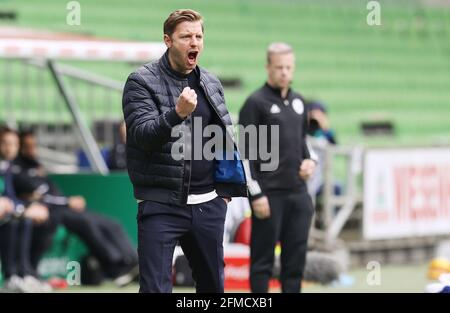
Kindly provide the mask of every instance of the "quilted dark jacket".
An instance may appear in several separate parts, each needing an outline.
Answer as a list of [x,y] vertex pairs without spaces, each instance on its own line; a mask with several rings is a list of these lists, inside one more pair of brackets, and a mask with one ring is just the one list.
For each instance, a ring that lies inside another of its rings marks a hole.
[[[164,203],[180,205],[186,204],[190,181],[191,162],[183,157],[181,152],[181,160],[174,159],[171,154],[172,145],[178,139],[171,136],[171,131],[174,126],[183,123],[187,126],[191,127],[191,119],[182,120],[175,111],[175,104],[183,89],[188,86],[188,80],[170,67],[168,59],[168,51],[157,61],[146,64],[130,74],[124,87],[123,100],[123,112],[127,130],[127,165],[129,176],[133,186],[135,199],[150,200]],[[218,195],[224,197],[247,196],[247,186],[243,167],[233,139],[234,158],[229,160],[216,160],[215,187]],[[232,126],[231,118],[225,104],[223,89],[219,80],[205,69],[198,67],[194,69],[200,73],[200,83],[210,104],[219,117],[226,136],[233,138],[232,134],[226,131],[226,126]]]

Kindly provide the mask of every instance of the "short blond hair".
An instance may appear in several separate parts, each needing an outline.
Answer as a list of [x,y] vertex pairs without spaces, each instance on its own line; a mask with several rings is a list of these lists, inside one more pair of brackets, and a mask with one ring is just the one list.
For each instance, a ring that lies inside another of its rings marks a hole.
[[269,45],[267,49],[267,64],[270,64],[270,59],[273,54],[280,54],[289,53],[293,53],[293,49],[292,48],[289,44],[282,42],[274,42]]
[[189,9],[180,9],[173,11],[165,21],[163,26],[163,30],[164,34],[166,34],[170,37],[174,32],[175,30],[177,25],[185,21],[195,22],[196,21],[200,21],[202,25],[202,32],[204,31],[203,24],[203,19],[199,12]]

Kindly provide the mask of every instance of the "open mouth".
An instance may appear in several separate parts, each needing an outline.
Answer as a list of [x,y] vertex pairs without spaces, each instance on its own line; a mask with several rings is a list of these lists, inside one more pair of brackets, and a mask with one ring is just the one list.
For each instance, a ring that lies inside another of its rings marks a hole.
[[198,51],[192,51],[188,53],[188,58],[190,64],[195,63],[198,55]]

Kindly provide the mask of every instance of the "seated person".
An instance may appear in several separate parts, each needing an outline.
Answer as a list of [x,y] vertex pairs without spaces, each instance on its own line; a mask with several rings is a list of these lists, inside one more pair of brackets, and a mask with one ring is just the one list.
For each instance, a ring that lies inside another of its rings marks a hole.
[[23,202],[17,199],[12,182],[12,172],[11,167],[12,161],[17,155],[19,144],[19,139],[17,133],[11,129],[3,128],[0,133],[0,234],[0,251],[2,267],[2,273],[5,281],[3,288],[5,292],[47,292],[51,291],[50,285],[37,279],[37,276],[31,265],[30,252],[32,237],[33,224],[39,224],[45,222],[48,218],[48,209],[44,206],[40,204]]
[[[87,210],[85,199],[81,196],[65,196],[59,189],[48,177],[45,170],[38,161],[36,139],[33,133],[24,131],[21,135],[21,144],[19,157],[15,161],[15,166],[18,170],[14,177],[14,184],[20,198],[32,201],[38,201],[48,206],[50,213],[50,219],[55,224],[61,224],[69,231],[77,235],[87,246],[92,254],[97,258],[106,274],[113,279],[117,285],[122,286],[131,282],[138,276],[137,261],[137,254],[121,225],[109,217],[94,213]],[[53,228],[41,231],[39,242],[44,243],[34,250],[33,259],[35,263],[49,246],[53,232]]]

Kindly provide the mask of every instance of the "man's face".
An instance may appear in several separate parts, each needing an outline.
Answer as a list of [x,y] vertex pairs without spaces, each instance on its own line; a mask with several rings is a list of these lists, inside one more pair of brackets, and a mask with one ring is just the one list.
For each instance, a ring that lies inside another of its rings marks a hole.
[[198,60],[203,49],[203,36],[202,25],[200,21],[193,22],[185,21],[176,26],[174,33],[169,37],[166,33],[164,36],[165,45],[169,48],[169,59],[174,70],[185,74],[189,73],[197,66]]
[[17,134],[8,132],[8,133],[3,134],[3,135],[0,140],[0,155],[6,160],[10,161],[14,160],[17,156],[19,148],[19,139]]
[[28,136],[23,137],[20,152],[23,156],[33,159],[37,159],[37,146],[35,137],[31,135],[26,135]]
[[283,89],[289,87],[292,81],[295,68],[295,58],[293,53],[278,53],[270,55],[270,63],[266,65],[268,76],[268,81],[270,85],[276,88]]

